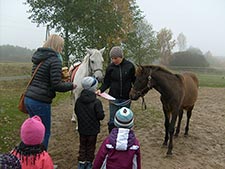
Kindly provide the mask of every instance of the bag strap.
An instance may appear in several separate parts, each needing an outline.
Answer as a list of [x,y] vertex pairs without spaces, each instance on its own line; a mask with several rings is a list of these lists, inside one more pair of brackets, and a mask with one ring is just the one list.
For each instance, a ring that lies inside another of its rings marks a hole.
[[31,83],[38,69],[41,65],[43,62],[43,61],[39,63],[34,72],[31,79],[30,80],[27,85],[25,89],[25,91],[26,91],[28,87]]

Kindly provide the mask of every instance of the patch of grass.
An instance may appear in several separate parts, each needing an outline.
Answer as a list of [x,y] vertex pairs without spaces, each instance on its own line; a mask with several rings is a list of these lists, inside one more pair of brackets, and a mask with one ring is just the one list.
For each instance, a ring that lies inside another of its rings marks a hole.
[[0,77],[15,76],[27,75],[31,75],[32,63],[14,63],[16,62],[10,63],[11,62],[7,63],[0,63]]
[[17,108],[18,103],[20,95],[23,91],[23,87],[20,85],[24,83],[24,81],[12,81],[8,82],[1,82],[0,85],[0,134],[1,132],[0,141],[0,151],[3,152],[7,152],[11,150],[19,141],[20,139],[19,134],[19,130],[22,123],[27,116],[27,115],[19,111]]
[[197,74],[198,78],[199,78],[200,86],[205,87],[225,87],[225,73],[224,75],[220,75],[204,74]]
[[[11,151],[14,147],[16,145],[20,142],[20,128],[23,122],[23,121],[29,116],[19,111],[17,107],[20,96],[24,89],[28,81],[29,80],[16,80],[14,81],[1,81],[0,84],[0,134],[1,132],[0,139],[0,152],[7,152]],[[62,102],[65,98],[70,96],[69,92],[65,93],[57,93],[56,97],[53,101],[53,106],[58,104],[60,100]]]

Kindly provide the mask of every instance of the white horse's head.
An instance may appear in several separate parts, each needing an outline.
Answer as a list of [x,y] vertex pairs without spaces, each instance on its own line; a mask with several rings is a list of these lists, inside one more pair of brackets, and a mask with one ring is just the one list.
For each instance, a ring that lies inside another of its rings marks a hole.
[[88,63],[89,75],[94,76],[97,80],[101,82],[103,79],[103,63],[104,59],[103,59],[102,55],[105,49],[106,48],[99,49],[101,50],[94,49],[90,49],[86,48],[87,52],[88,55],[87,55],[85,59],[89,60],[88,61]]

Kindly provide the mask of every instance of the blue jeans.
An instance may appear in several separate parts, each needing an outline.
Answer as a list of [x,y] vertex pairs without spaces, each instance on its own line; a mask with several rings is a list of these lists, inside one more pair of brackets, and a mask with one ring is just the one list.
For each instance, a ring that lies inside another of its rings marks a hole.
[[114,101],[109,102],[110,120],[109,118],[108,126],[109,134],[114,127],[115,127],[114,124],[114,117],[116,113],[120,108],[125,107],[130,108],[131,104],[131,101],[123,99],[117,99]]
[[51,104],[35,100],[28,97],[25,97],[25,104],[26,108],[28,111],[30,117],[37,115],[41,118],[43,125],[44,123],[45,129],[45,134],[44,138],[43,143],[47,151],[48,147],[48,145],[51,132]]

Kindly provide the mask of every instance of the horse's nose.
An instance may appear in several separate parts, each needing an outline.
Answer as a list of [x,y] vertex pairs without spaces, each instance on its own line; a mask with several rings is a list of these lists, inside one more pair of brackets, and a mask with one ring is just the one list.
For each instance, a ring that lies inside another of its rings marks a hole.
[[138,100],[139,96],[140,97],[137,93],[137,92],[134,91],[133,88],[132,88],[129,94],[129,98],[132,100]]

